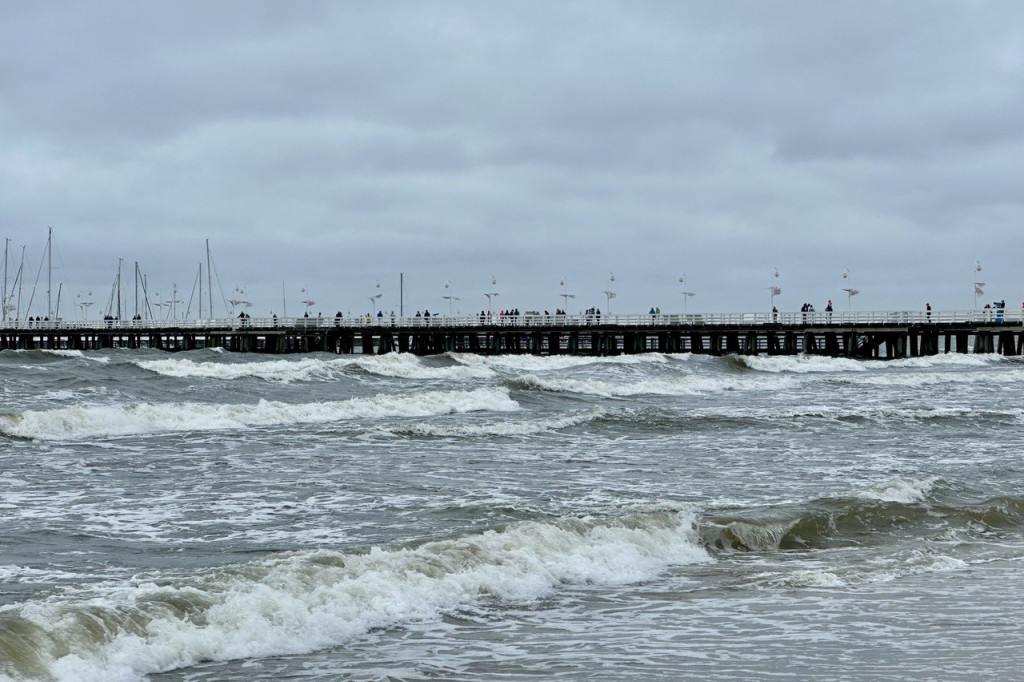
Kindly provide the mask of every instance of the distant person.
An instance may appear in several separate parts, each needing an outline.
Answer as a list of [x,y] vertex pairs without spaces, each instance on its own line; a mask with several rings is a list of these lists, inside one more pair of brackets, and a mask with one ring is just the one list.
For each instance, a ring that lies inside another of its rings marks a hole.
[[926,304],[926,316],[927,322],[931,323],[932,312],[932,308],[930,302]]
[[778,321],[778,310],[776,306],[772,306],[772,319],[773,323]]
[[832,301],[829,299],[826,306],[825,311],[827,314],[827,322],[831,324],[833,308]]

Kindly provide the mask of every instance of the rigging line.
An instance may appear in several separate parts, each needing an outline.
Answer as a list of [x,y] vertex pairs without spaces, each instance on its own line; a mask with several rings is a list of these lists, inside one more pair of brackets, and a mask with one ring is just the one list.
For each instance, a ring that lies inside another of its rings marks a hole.
[[[213,257],[209,255],[208,276],[211,272],[216,280],[221,296],[223,305],[226,312],[228,310],[229,306],[227,299],[223,291],[223,286],[218,273],[215,262],[212,258]],[[211,309],[211,319],[213,316],[213,312]]]
[[119,287],[120,271],[120,266],[111,286],[111,291],[105,314],[113,316],[113,307],[117,291]]
[[26,310],[27,314],[31,314],[32,306],[41,275],[42,268],[46,261],[47,250],[49,247],[49,239],[47,245],[47,249],[44,249],[44,252],[40,262],[39,268],[37,272],[37,276],[33,284]]
[[[201,286],[202,271],[201,265],[194,281],[185,315],[186,320],[191,313],[192,303],[196,296],[197,287]],[[201,304],[201,297],[200,299],[200,306]]]
[[51,247],[56,253],[58,257],[58,265],[59,269],[62,274],[62,281],[69,284],[69,289],[74,289],[71,285],[72,280],[71,280],[65,267],[60,249],[56,239],[51,236]]

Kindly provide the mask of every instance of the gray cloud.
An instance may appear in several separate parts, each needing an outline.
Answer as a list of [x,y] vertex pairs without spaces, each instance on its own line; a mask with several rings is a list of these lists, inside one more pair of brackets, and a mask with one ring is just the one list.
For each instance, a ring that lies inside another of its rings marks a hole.
[[378,279],[388,307],[398,305],[398,273],[406,273],[408,307],[441,309],[444,281],[457,286],[463,310],[480,310],[492,274],[499,279],[500,305],[540,309],[561,306],[559,280],[568,276],[580,307],[604,304],[608,273],[616,272],[616,310],[677,309],[683,304],[677,277],[686,272],[693,310],[763,310],[773,268],[779,268],[785,308],[842,296],[840,272],[851,269],[861,308],[968,307],[977,259],[995,297],[1024,298],[1024,285],[1015,261],[1022,245],[1024,132],[1021,120],[1024,47],[1016,31],[1024,15],[1016,3],[729,3],[430,3],[176,3],[164,6],[110,3],[5,4],[0,42],[0,234],[39,259],[48,223],[54,225],[64,259],[63,277],[71,291],[108,289],[118,260],[139,261],[154,286],[191,285],[209,237],[225,289],[244,285],[261,313],[281,308],[282,281],[293,312],[305,286],[327,310],[362,311]]

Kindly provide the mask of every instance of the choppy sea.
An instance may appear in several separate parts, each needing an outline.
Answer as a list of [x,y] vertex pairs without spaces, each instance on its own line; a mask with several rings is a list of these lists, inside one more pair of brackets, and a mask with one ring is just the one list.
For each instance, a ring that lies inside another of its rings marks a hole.
[[628,357],[239,355],[210,351],[0,352],[0,678],[20,680],[738,680],[1021,680],[1024,663],[1024,361],[987,355],[952,355],[884,362],[802,357],[723,357],[654,354]]

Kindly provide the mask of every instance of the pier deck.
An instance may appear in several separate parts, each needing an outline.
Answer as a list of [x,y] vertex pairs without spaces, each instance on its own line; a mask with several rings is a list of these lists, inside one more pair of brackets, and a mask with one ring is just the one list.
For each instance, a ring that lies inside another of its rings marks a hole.
[[1010,356],[1024,354],[1024,325],[1020,312],[979,310],[926,313],[899,312],[817,313],[693,315],[527,315],[500,318],[496,316],[332,319],[304,318],[162,322],[149,320],[73,322],[67,321],[8,322],[0,324],[0,349],[60,349],[149,348],[169,351],[220,348],[231,351],[278,354],[314,352],[377,354],[400,352],[424,356],[449,352],[488,354],[584,355],[602,356],[651,352],[674,353],[769,355],[807,354],[868,359],[890,359],[952,353],[997,353]]

